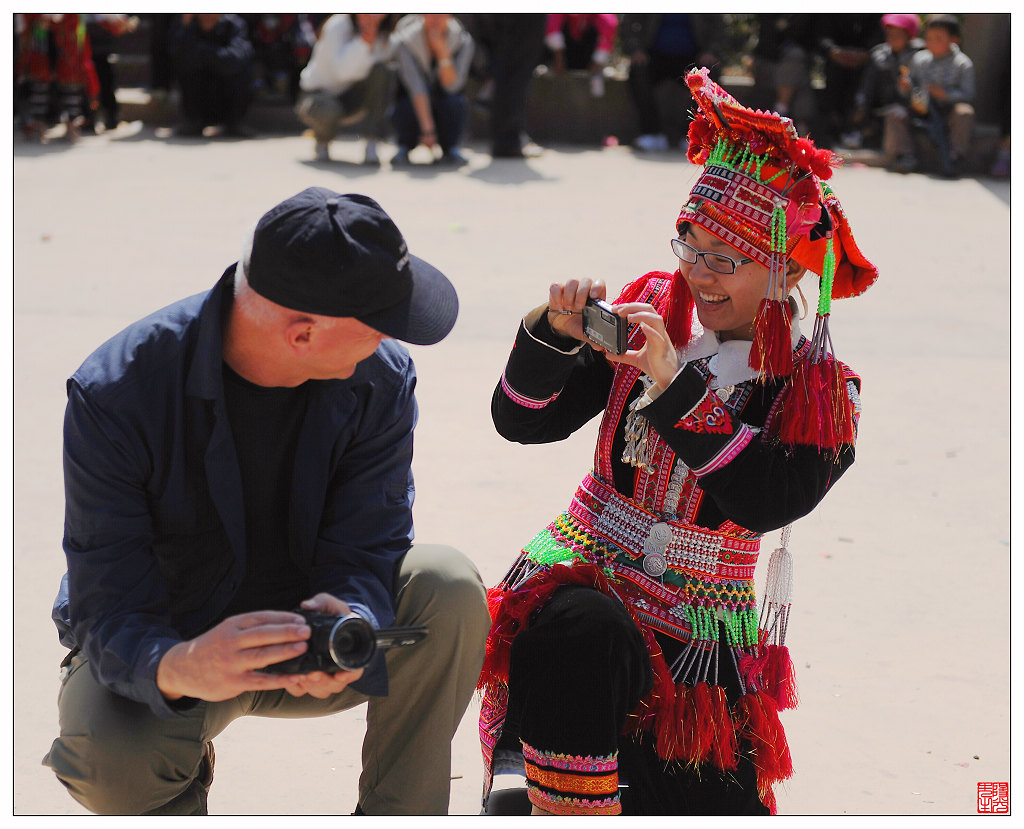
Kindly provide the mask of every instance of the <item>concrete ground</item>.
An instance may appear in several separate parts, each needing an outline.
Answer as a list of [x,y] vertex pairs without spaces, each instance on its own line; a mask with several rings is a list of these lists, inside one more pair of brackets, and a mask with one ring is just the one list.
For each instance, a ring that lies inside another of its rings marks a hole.
[[[501,577],[519,547],[565,507],[590,462],[596,423],[559,446],[525,447],[503,443],[490,425],[488,405],[522,312],[545,300],[549,282],[584,275],[606,279],[613,292],[642,271],[675,267],[668,245],[676,215],[698,171],[680,154],[637,155],[627,149],[549,148],[538,160],[492,160],[483,146],[469,147],[470,166],[457,171],[367,169],[358,141],[338,142],[332,163],[313,163],[309,138],[270,136],[246,141],[173,139],[136,124],[76,144],[14,145],[13,702],[13,812],[21,816],[83,813],[40,762],[55,733],[60,648],[48,613],[63,571],[61,431],[65,380],[95,347],[132,321],[183,296],[207,289],[236,258],[244,229],[271,206],[311,184],[373,195],[393,217],[415,253],[446,271],[459,291],[463,308],[455,331],[439,346],[412,349],[419,369],[415,520],[419,540],[452,543],[474,559],[489,586]],[[797,773],[778,793],[779,813],[794,815],[975,815],[978,783],[1009,781],[1009,183],[970,179],[949,181],[853,166],[833,176],[861,247],[882,271],[878,284],[862,297],[837,303],[831,324],[837,355],[863,374],[863,406],[857,462],[815,513],[795,525],[796,594],[789,641],[797,666],[802,705],[784,716]],[[220,815],[346,814],[354,808],[363,714],[357,711],[317,721],[240,720],[219,738],[210,810]],[[478,814],[481,777],[474,702],[455,738],[451,813]]]

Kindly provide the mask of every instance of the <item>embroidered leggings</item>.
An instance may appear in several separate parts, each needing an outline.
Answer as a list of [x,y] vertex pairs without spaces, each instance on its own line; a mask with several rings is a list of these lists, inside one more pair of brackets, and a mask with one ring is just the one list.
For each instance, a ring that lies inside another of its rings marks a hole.
[[[740,767],[728,773],[709,767],[692,768],[659,759],[649,738],[622,735],[627,716],[651,689],[652,675],[648,653],[637,626],[619,602],[591,588],[573,586],[560,588],[512,644],[508,710],[500,746],[511,748],[521,741],[530,801],[537,807],[556,814],[768,814],[757,795],[755,772],[747,746],[741,744]],[[620,795],[619,781],[629,783]]]

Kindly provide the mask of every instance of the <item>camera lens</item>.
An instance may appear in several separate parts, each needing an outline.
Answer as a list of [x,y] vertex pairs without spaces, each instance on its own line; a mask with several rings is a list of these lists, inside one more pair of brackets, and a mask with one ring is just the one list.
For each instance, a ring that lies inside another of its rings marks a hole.
[[371,659],[376,649],[376,637],[372,627],[364,618],[351,614],[338,620],[332,629],[329,640],[329,653],[334,662],[341,668],[348,670],[354,670],[365,666]]

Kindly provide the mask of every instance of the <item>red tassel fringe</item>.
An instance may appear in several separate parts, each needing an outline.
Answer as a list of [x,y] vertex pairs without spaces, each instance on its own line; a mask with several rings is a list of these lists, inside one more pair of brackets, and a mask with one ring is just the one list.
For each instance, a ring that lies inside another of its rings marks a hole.
[[[740,672],[753,690],[741,697],[730,710],[724,688],[701,681],[694,686],[674,683],[663,654],[651,629],[639,626],[648,647],[653,673],[653,689],[629,716],[625,731],[646,732],[653,736],[659,757],[692,764],[707,762],[726,772],[738,768],[740,737],[747,739],[754,749],[759,798],[775,815],[776,804],[772,786],[792,775],[791,755],[778,711],[796,705],[795,684],[789,650],[783,646],[766,646],[758,657],[741,657]],[[478,690],[497,694],[499,686],[507,684],[511,643],[518,632],[528,626],[529,616],[546,602],[557,588],[566,584],[585,584],[609,594],[606,575],[594,565],[581,563],[570,567],[554,565],[542,583],[512,592],[499,586],[488,591],[488,603],[493,621]],[[756,676],[760,686],[749,681]]]
[[793,371],[793,364],[791,324],[791,310],[787,302],[763,298],[760,303],[754,322],[754,336],[748,363],[751,368],[755,369],[765,378],[789,376]]
[[740,721],[740,733],[749,740],[755,751],[755,763],[759,794],[763,802],[775,813],[775,801],[771,786],[790,777],[793,772],[791,753],[778,714],[778,708],[773,699],[765,693],[759,691],[746,694],[737,701],[735,711]]
[[654,271],[643,276],[626,285],[614,303],[640,302],[645,300],[647,284],[654,279],[671,280],[670,294],[668,307],[662,316],[672,343],[678,348],[682,348],[690,344],[695,304],[687,283],[677,270],[674,275],[666,272]]
[[848,394],[841,364],[832,357],[827,357],[819,363],[800,362],[795,367],[779,419],[779,439],[788,446],[798,444],[816,446],[823,449],[835,449],[841,444],[853,442],[853,407]]
[[799,703],[794,666],[788,648],[783,645],[768,645],[765,649],[767,653],[767,658],[763,673],[764,689],[776,702],[780,710],[796,708]]

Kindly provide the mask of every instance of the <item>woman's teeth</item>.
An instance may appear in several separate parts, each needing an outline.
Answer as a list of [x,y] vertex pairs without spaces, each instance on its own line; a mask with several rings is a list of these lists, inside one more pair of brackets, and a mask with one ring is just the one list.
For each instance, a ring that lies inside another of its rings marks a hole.
[[699,292],[700,299],[706,303],[715,304],[729,300],[728,296],[709,294],[703,292]]

